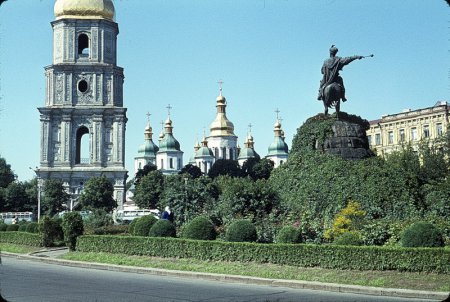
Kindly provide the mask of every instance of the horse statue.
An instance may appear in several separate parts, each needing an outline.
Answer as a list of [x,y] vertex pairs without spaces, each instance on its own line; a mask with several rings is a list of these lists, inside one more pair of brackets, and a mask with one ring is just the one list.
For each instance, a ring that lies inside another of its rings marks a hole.
[[323,95],[324,114],[327,115],[328,113],[328,109],[331,108],[335,108],[336,113],[337,117],[339,115],[341,98],[342,100],[344,95],[343,92],[344,90],[342,86],[338,83],[331,83],[324,88]]

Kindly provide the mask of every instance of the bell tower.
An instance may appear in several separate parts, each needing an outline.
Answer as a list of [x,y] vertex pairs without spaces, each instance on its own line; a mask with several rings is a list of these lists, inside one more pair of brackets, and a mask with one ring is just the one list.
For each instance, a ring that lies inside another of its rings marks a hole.
[[125,165],[125,148],[126,110],[123,106],[123,68],[116,66],[118,25],[114,20],[114,6],[111,0],[57,0],[54,7],[55,21],[51,22],[53,33],[53,64],[45,67],[46,83],[46,91],[45,106],[39,108],[41,125],[40,132],[41,141],[40,168],[36,171],[39,178],[44,180],[51,178],[61,179],[74,199],[78,197],[86,181],[93,176],[106,176],[114,185],[114,196],[119,207],[123,205],[127,172]]

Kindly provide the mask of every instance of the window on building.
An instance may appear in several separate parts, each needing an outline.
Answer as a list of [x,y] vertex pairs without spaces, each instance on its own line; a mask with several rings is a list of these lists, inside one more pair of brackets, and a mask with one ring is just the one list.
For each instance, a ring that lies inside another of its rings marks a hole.
[[415,127],[411,129],[411,140],[415,141],[416,140],[418,139],[417,134],[417,127],[416,129]]
[[87,35],[85,34],[80,34],[78,37],[78,54],[84,56],[88,56],[89,54],[89,39]]
[[405,131],[404,129],[400,129],[399,132],[399,138],[400,142],[404,142],[405,140]]
[[216,159],[219,159],[219,152],[218,148],[214,148],[214,154]]
[[90,140],[89,131],[87,127],[83,126],[77,130],[76,139],[76,149],[75,164],[89,164],[90,162],[90,155],[89,148]]
[[393,131],[389,131],[388,134],[388,142],[389,144],[393,144],[394,142],[394,135]]
[[160,161],[161,167],[159,168],[164,169],[164,161],[162,158]]
[[375,135],[375,144],[377,145],[381,145],[381,135],[382,134],[378,133],[376,134]]
[[233,154],[233,150],[231,147],[229,150],[230,158],[230,160],[233,160],[234,158]]
[[430,137],[430,132],[429,125],[424,125],[423,128],[423,137],[426,138]]
[[223,159],[227,159],[226,152],[227,148],[226,150],[226,147],[223,147],[222,150],[222,157]]
[[439,136],[443,134],[443,130],[442,123],[438,123],[436,126],[437,130],[437,135]]
[[178,157],[177,164],[177,169],[181,169],[182,165],[181,159],[179,158]]
[[370,135],[368,135],[367,138],[369,146],[373,145],[372,144],[372,136]]
[[173,169],[173,158],[170,158],[169,161],[169,168],[172,169]]

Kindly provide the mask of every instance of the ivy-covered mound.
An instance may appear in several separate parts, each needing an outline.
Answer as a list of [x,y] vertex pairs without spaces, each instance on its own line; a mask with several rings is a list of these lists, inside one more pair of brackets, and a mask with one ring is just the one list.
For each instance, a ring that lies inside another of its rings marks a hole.
[[369,127],[369,122],[356,115],[350,115],[344,112],[339,112],[339,119],[336,118],[336,114],[330,115],[319,114],[310,118],[299,128],[293,140],[291,153],[300,152],[306,152],[316,150],[332,154],[339,155],[345,159],[360,159],[374,156],[373,152],[370,151],[367,139],[366,132]]

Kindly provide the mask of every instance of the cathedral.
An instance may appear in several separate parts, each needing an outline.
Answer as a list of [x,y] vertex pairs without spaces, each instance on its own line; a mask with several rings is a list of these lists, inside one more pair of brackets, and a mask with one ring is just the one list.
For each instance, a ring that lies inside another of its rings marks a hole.
[[[245,139],[243,148],[240,148],[237,137],[234,132],[234,124],[226,117],[226,110],[227,104],[226,99],[222,94],[222,87],[220,87],[219,95],[216,99],[216,106],[217,110],[215,120],[211,123],[208,137],[204,134],[201,143],[195,142],[194,151],[187,164],[195,165],[205,174],[207,174],[216,160],[221,159],[236,160],[241,167],[244,162],[251,158],[261,158],[259,154],[254,150],[254,139],[250,132]],[[172,131],[172,123],[169,110],[169,117],[165,123],[164,130],[159,137],[159,147],[154,143],[152,137],[152,128],[148,122],[144,132],[145,141],[138,149],[138,154],[134,160],[135,173],[147,164],[153,164],[165,174],[170,174],[177,173],[183,168],[183,153],[180,149],[180,144],[174,137]],[[268,148],[268,152],[266,158],[274,162],[275,168],[282,164],[287,160],[288,154],[288,149],[278,116],[274,128],[274,140]]]
[[[40,190],[42,181],[49,179],[58,179],[62,181],[73,202],[78,198],[87,180],[97,176],[104,176],[110,180],[114,188],[114,198],[121,209],[125,200],[125,189],[128,172],[125,168],[125,133],[127,120],[126,109],[123,105],[123,93],[124,73],[122,67],[117,66],[117,38],[119,31],[118,24],[114,21],[115,9],[112,0],[56,0],[54,7],[55,20],[51,22],[53,33],[53,55],[52,64],[45,68],[46,84],[45,106],[38,108],[40,115],[40,166],[35,170],[38,180]],[[216,100],[217,114],[210,126],[209,136],[204,135],[201,144],[197,143],[189,163],[198,166],[205,175],[217,159],[237,160],[241,165],[250,158],[260,158],[254,149],[253,137],[249,133],[241,150],[234,132],[234,125],[226,116],[227,103],[220,85],[220,93]],[[183,167],[183,151],[174,135],[169,104],[168,116],[158,140],[158,145],[153,142],[153,131],[149,121],[144,130],[144,143],[138,148],[138,154],[134,159],[134,172],[151,162],[165,174],[178,173]],[[274,141],[270,146],[266,157],[272,160],[276,167],[286,161],[288,152],[280,122],[277,117]]]

